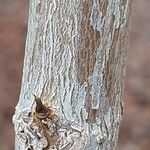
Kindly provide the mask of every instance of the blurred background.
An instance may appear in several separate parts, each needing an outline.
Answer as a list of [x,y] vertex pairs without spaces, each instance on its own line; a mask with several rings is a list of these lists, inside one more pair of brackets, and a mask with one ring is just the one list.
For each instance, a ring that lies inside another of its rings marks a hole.
[[[126,87],[125,90],[125,96],[124,100],[125,104],[124,116],[122,124],[120,131],[118,150],[150,150],[150,12],[149,14],[150,6],[150,0],[133,0],[133,5],[131,21],[130,34],[130,44],[128,52]],[[0,150],[14,150],[14,134],[13,127],[11,119],[14,113],[14,109],[17,102],[20,90],[21,81],[22,73],[23,59],[27,26],[29,0],[0,0]]]

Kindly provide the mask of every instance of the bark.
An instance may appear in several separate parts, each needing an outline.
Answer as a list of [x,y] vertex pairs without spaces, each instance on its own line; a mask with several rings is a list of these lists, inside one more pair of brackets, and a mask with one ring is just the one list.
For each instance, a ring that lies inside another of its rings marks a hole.
[[[127,45],[128,29],[130,10],[131,5],[130,0],[45,0],[30,0],[30,6],[28,32],[26,44],[22,84],[20,96],[13,119],[15,125],[16,141],[15,150],[22,150],[29,149],[40,150],[46,149],[69,150],[111,150],[116,149],[119,128],[122,116],[122,108],[123,84],[125,71],[125,67],[124,63]],[[36,105],[39,105],[38,109]],[[43,104],[44,106],[39,106]]]

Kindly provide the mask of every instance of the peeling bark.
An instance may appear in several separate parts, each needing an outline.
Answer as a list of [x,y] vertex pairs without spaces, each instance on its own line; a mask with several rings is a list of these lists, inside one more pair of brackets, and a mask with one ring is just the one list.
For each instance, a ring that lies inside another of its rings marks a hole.
[[[129,0],[62,0],[31,0],[30,5],[30,12],[24,62],[23,76],[20,96],[13,119],[15,125],[16,139],[15,150],[49,150],[108,150],[116,149],[119,128],[122,116],[122,106],[123,84],[125,69],[125,63],[126,43],[128,35],[128,29],[131,1]],[[35,104],[35,102],[33,94],[40,98],[41,102],[37,100]],[[40,107],[35,105],[41,105]]]

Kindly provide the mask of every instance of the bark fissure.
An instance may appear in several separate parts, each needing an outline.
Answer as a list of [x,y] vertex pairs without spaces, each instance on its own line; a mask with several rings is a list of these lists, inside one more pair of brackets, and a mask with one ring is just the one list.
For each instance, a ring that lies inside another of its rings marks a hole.
[[92,6],[92,3],[90,2],[84,2],[82,8],[81,12],[83,15],[82,19],[80,22],[79,28],[80,34],[80,38],[78,42],[79,43],[77,47],[76,63],[76,67],[77,71],[78,81],[81,85],[86,82],[88,82],[88,78],[92,75],[94,66],[95,65],[96,57],[96,50],[100,43],[100,32],[93,28],[93,27],[90,23],[90,18]]

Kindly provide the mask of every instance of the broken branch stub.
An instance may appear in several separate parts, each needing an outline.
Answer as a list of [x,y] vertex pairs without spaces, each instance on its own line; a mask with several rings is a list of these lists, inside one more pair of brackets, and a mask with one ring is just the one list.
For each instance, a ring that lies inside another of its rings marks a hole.
[[21,149],[27,150],[31,149],[36,150],[58,150],[56,149],[63,150],[72,149],[77,148],[77,150],[84,148],[83,141],[85,141],[86,136],[82,134],[82,132],[79,127],[75,127],[71,124],[70,123],[66,124],[63,123],[57,112],[54,108],[47,106],[46,105],[42,103],[41,98],[34,96],[35,98],[36,106],[32,109],[27,109],[20,112],[16,112],[16,113],[13,118],[13,121],[15,125],[15,128],[16,136],[20,143],[21,147]]

